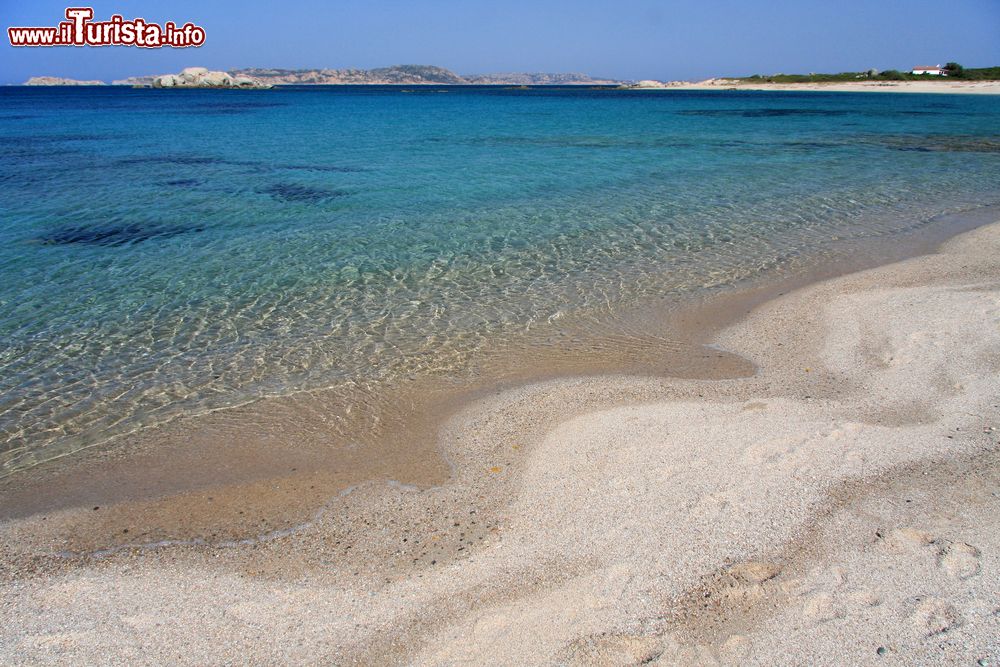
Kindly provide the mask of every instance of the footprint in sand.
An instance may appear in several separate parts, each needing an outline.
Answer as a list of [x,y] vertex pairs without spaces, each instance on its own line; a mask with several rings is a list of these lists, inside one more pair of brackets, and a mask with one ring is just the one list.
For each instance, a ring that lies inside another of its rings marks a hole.
[[[891,551],[895,553],[909,553],[917,551],[922,548],[931,545],[934,541],[934,536],[926,531],[910,527],[905,527],[892,530],[884,536],[884,544]],[[882,533],[877,533],[877,536],[882,537]]]
[[937,598],[928,598],[917,607],[911,618],[917,630],[927,637],[943,633],[961,624],[961,617],[954,606],[944,600]]
[[663,640],[658,637],[607,633],[601,633],[577,639],[569,645],[566,657],[568,664],[648,664],[657,659],[663,652]]
[[939,553],[938,565],[954,577],[962,580],[967,579],[978,574],[980,570],[980,553],[978,549],[966,543],[950,543]]
[[874,607],[881,604],[881,599],[872,590],[865,588],[860,588],[850,593],[849,598],[850,602],[859,607]]
[[727,572],[739,582],[745,584],[761,584],[774,578],[781,572],[781,568],[777,564],[757,561],[750,561],[737,564],[729,568]]
[[828,593],[818,593],[810,596],[806,601],[803,612],[805,617],[819,624],[842,618],[846,615],[841,605],[836,603],[832,595]]

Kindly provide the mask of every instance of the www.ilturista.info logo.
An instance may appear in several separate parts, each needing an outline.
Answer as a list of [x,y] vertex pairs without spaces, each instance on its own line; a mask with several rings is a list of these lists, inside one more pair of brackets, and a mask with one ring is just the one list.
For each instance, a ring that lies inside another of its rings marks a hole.
[[204,44],[206,36],[204,28],[189,22],[180,27],[170,20],[161,26],[141,18],[126,20],[120,15],[112,15],[109,21],[92,21],[94,13],[91,7],[72,7],[65,10],[66,20],[53,27],[9,27],[7,31],[11,45],[16,47],[41,46],[131,46],[146,48],[172,47],[176,48],[197,47]]

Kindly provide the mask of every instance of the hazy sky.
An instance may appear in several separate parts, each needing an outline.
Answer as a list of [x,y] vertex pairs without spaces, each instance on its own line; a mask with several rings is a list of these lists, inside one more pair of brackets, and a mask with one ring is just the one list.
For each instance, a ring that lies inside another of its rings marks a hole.
[[115,13],[159,23],[191,21],[206,28],[207,43],[198,49],[141,49],[129,47],[13,49],[7,40],[6,27],[57,25],[67,4],[43,0],[0,0],[4,31],[0,70],[1,83],[18,83],[35,74],[106,80],[133,75],[172,72],[193,64],[219,69],[259,66],[302,68],[376,67],[397,64],[434,64],[462,73],[517,71],[581,72],[614,78],[697,79],[715,75],[904,68],[956,60],[966,66],[1000,66],[1000,0],[677,0],[518,0],[514,1],[440,0],[250,0],[94,1],[95,19],[105,20]]

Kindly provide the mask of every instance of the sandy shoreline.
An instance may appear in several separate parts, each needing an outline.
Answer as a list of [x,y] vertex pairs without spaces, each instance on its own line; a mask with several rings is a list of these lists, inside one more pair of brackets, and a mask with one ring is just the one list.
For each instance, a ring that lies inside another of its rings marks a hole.
[[768,302],[718,336],[717,344],[757,365],[755,376],[710,380],[612,376],[553,380],[484,394],[449,419],[438,442],[453,473],[450,482],[426,490],[369,483],[353,488],[298,532],[235,548],[128,549],[102,558],[54,559],[61,533],[47,526],[94,515],[74,507],[0,522],[0,603],[7,621],[0,630],[0,661],[11,664],[67,662],[289,662],[459,664],[774,662],[802,664],[875,663],[887,655],[915,663],[1000,660],[1000,533],[997,529],[997,372],[1000,368],[1000,223],[959,236],[937,253],[823,282]]
[[720,78],[697,82],[672,82],[661,87],[654,86],[637,88],[639,90],[734,90],[799,92],[803,91],[820,92],[866,92],[901,93],[984,94],[995,95],[1000,94],[1000,81],[953,80],[949,81],[870,81],[817,83],[754,83]]
[[422,378],[375,393],[370,391],[351,395],[321,390],[295,393],[175,420],[0,479],[0,522],[36,515],[48,517],[47,523],[34,530],[39,549],[74,554],[166,543],[224,544],[295,529],[329,505],[328,501],[360,484],[383,481],[428,488],[447,481],[451,468],[438,443],[438,432],[447,419],[475,401],[503,390],[565,377],[632,375],[711,380],[745,377],[755,373],[754,361],[714,346],[714,335],[766,300],[808,284],[928,252],[950,236],[993,221],[1000,207],[985,206],[912,221],[903,232],[842,241],[819,253],[791,262],[798,268],[768,271],[744,284],[721,284],[707,293],[642,302],[616,312],[612,321],[588,322],[585,329],[566,324],[560,344],[541,349],[508,348],[480,357],[470,377]]

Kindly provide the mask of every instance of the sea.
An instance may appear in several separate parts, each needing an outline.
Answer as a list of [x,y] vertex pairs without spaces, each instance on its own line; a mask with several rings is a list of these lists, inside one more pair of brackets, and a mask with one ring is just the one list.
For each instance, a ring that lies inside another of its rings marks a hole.
[[[818,261],[846,261],[959,214],[1000,203],[1000,96],[746,91],[635,91],[596,87],[463,87],[419,86],[293,86],[261,91],[0,87],[0,477],[156,428],[180,418],[323,389],[364,396],[430,377],[461,383],[482,370],[481,360],[514,349],[509,366],[558,354],[567,339],[586,346],[588,330],[612,331],[623,314],[647,307],[666,308],[699,295],[802,271]],[[622,326],[619,339],[649,334]]]

